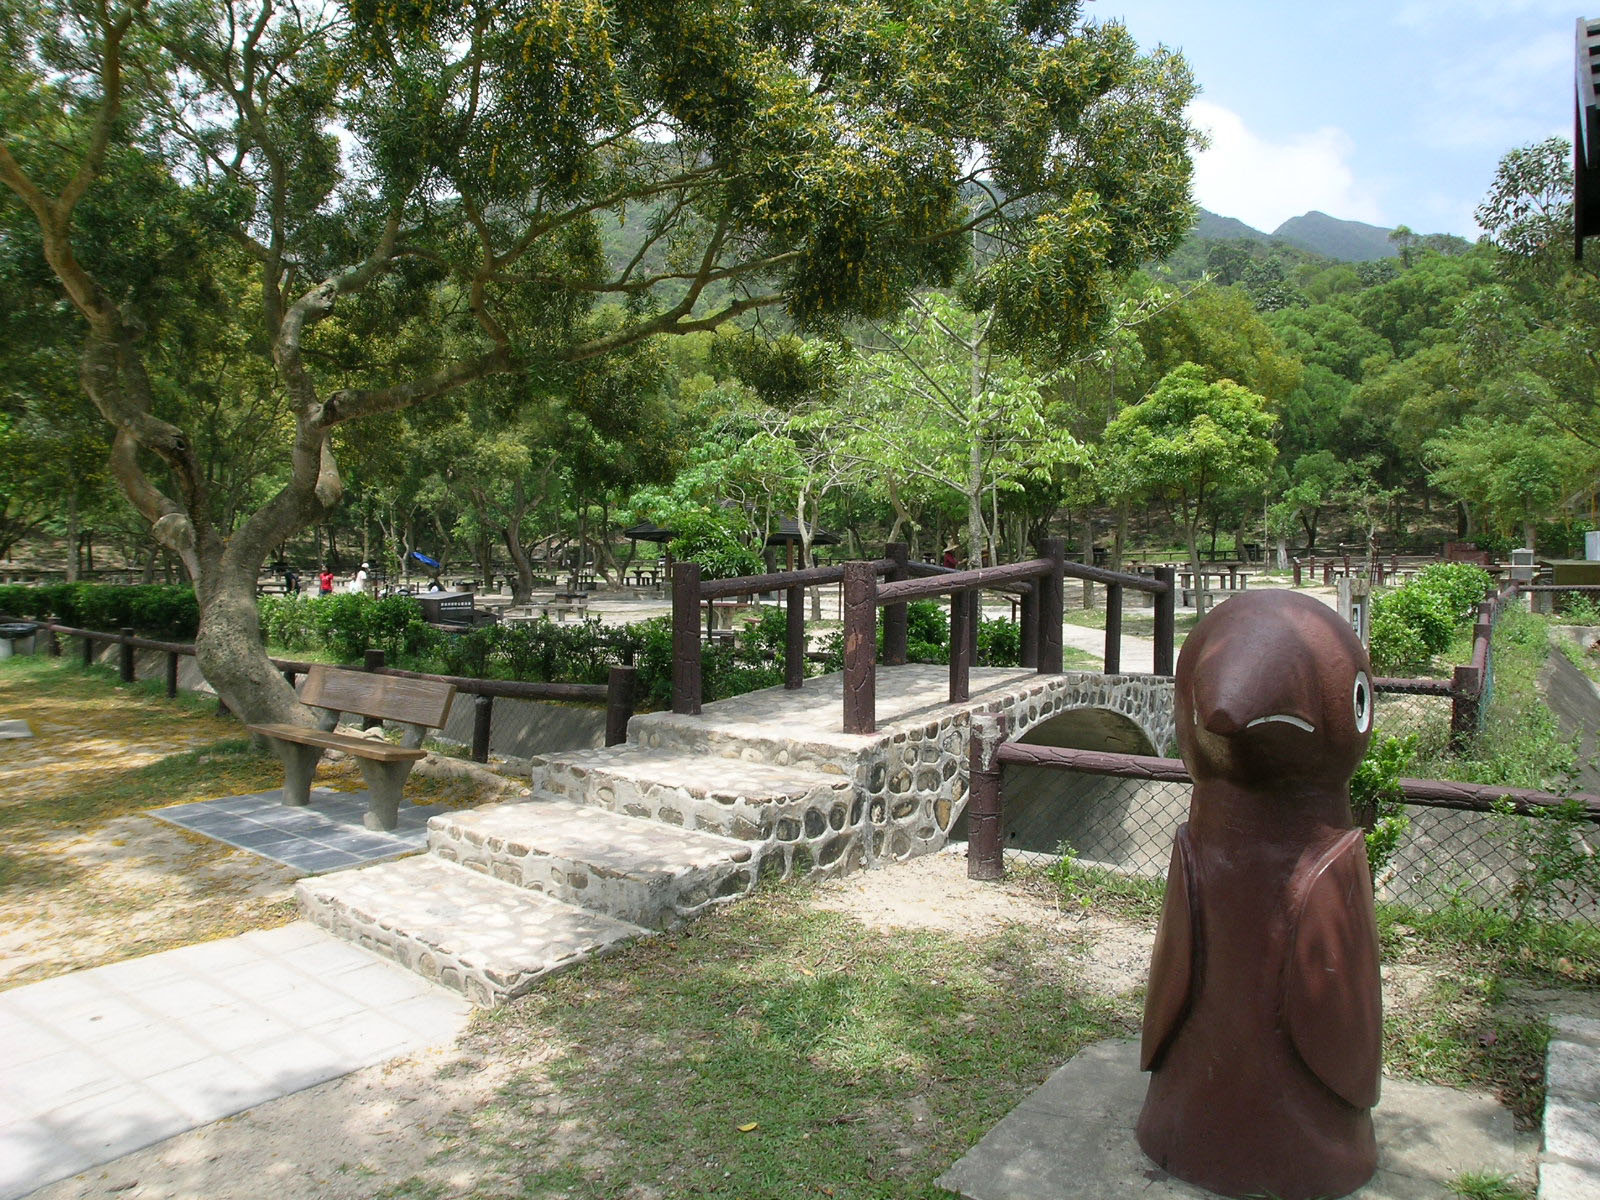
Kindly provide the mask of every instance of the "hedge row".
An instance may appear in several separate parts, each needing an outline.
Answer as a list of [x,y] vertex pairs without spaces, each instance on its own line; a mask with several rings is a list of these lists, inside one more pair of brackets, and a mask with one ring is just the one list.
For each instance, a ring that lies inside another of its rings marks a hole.
[[[631,661],[637,668],[642,702],[651,707],[665,706],[671,698],[672,630],[668,616],[624,626],[604,626],[594,619],[567,625],[544,620],[511,626],[489,625],[459,632],[445,632],[422,622],[420,607],[408,596],[375,601],[365,595],[340,594],[328,597],[262,598],[262,629],[269,643],[286,651],[323,653],[353,663],[367,647],[382,648],[391,662],[428,673],[552,682],[604,683],[611,666]],[[735,646],[720,641],[702,645],[702,680],[707,699],[719,699],[782,683],[786,620],[782,609],[767,609]],[[911,662],[948,662],[948,622],[942,607],[929,601],[908,605],[908,649]],[[1014,667],[1021,657],[1018,628],[1005,620],[984,620],[979,628],[979,664]],[[824,660],[807,664],[812,673],[841,669],[843,636],[835,632],[823,641]]]
[[165,640],[192,641],[198,627],[199,609],[193,590],[187,585],[124,585],[85,583],[64,583],[41,585],[0,585],[0,614],[37,619],[53,618],[68,626],[107,631],[131,628],[146,636]]

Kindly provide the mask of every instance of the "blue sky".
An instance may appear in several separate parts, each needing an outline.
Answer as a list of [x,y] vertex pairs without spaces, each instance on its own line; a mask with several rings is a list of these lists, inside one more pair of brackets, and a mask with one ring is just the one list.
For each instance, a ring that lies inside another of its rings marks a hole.
[[1259,0],[1089,0],[1084,13],[1090,20],[1121,20],[1145,48],[1161,43],[1185,53],[1203,90],[1191,118],[1210,132],[1214,145],[1197,159],[1195,193],[1201,206],[1269,231],[1289,217],[1315,209],[1346,219],[1475,237],[1473,214],[1506,150],[1556,134],[1571,137],[1575,24],[1579,16],[1600,16],[1600,0],[1591,12],[1543,0],[1389,0],[1338,0],[1317,5]]

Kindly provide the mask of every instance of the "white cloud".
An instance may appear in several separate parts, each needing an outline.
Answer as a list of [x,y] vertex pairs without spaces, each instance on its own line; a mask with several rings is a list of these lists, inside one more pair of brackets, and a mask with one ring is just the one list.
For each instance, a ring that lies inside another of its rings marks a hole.
[[1249,129],[1239,115],[1210,101],[1197,100],[1188,108],[1191,121],[1208,135],[1211,145],[1196,156],[1194,188],[1198,204],[1221,215],[1234,217],[1269,233],[1287,219],[1315,209],[1341,219],[1383,224],[1377,200],[1358,183],[1348,161],[1355,147],[1351,138],[1342,130],[1332,126],[1294,135],[1281,142],[1272,142]]

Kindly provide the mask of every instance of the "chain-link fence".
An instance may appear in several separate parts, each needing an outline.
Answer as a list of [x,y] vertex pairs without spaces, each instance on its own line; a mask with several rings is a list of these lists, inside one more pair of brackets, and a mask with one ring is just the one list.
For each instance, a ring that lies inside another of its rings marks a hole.
[[1424,758],[1443,751],[1450,739],[1452,715],[1452,699],[1448,694],[1434,693],[1416,694],[1379,691],[1374,696],[1373,737],[1400,737],[1415,736],[1418,741],[1418,756]]
[[[1519,816],[1513,813],[1464,811],[1407,803],[1407,824],[1391,858],[1376,871],[1379,900],[1433,913],[1462,905],[1481,912],[1585,923],[1600,929],[1600,827],[1583,817]],[[1164,878],[1176,829],[1187,817],[1191,785],[1012,763],[1004,767],[1002,835],[1007,865],[1047,865],[1067,853],[1082,865],[1145,878]]]

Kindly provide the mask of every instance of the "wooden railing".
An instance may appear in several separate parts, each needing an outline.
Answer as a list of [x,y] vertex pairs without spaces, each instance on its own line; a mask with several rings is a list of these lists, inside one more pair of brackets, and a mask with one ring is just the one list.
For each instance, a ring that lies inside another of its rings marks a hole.
[[[606,706],[606,746],[625,743],[628,722],[634,712],[637,694],[635,666],[610,666],[607,684],[581,684],[489,679],[420,673],[387,667],[382,649],[365,650],[363,671],[452,684],[460,694],[473,696],[474,722],[471,756],[476,762],[488,762],[494,699],[555,700]],[[194,645],[143,638],[127,628],[115,633],[70,627],[51,621],[36,622],[47,635],[47,652],[54,657],[62,654],[59,637],[75,637],[81,640],[84,666],[93,665],[95,643],[116,644],[120,649],[118,666],[121,682],[130,683],[135,679],[134,651],[143,650],[165,653],[165,691],[169,699],[178,695],[178,659],[195,655]],[[315,664],[272,657],[271,661],[291,686]],[[219,711],[227,713],[227,705],[218,697]]]
[[[1004,767],[1008,764],[1153,782],[1192,783],[1183,760],[1009,742],[1003,714],[978,714],[973,719],[969,764],[968,841],[968,877],[989,881],[1003,878]],[[1424,807],[1489,813],[1505,803],[1522,815],[1536,815],[1576,804],[1586,819],[1600,826],[1600,796],[1584,793],[1562,795],[1530,789],[1401,777],[1397,782],[1408,804]]]
[[871,732],[875,726],[875,674],[878,654],[877,609],[883,607],[883,665],[905,665],[908,651],[907,603],[944,594],[951,596],[950,699],[955,702],[968,698],[970,669],[976,657],[978,594],[985,589],[1018,596],[1022,666],[1056,674],[1062,670],[1063,578],[1070,576],[1106,585],[1105,670],[1118,674],[1121,660],[1122,602],[1125,588],[1147,592],[1155,597],[1155,673],[1172,674],[1174,638],[1174,569],[1159,566],[1151,577],[1119,573],[1066,561],[1062,539],[1045,539],[1039,558],[1020,563],[965,571],[910,560],[905,544],[889,543],[881,559],[719,580],[703,580],[699,563],[680,562],[673,565],[673,712],[692,715],[702,711],[701,647],[702,605],[716,599],[783,591],[786,616],[784,663],[785,688],[803,688],[806,651],[804,592],[809,585],[843,584],[845,732]]

